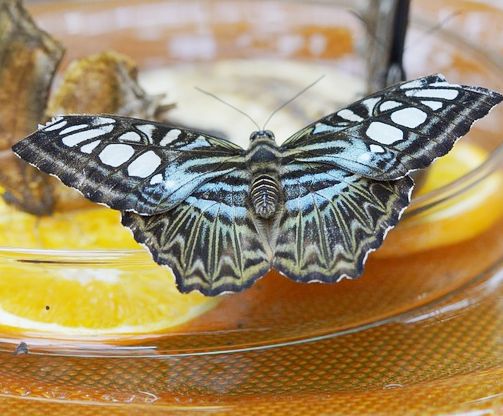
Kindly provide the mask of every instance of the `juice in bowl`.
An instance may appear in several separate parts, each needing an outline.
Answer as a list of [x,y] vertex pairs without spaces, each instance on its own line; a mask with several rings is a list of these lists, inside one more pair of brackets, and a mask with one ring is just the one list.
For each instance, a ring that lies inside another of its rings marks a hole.
[[[2,394],[21,407],[20,397],[40,399],[35,406],[50,406],[53,399],[67,413],[97,404],[108,405],[105,415],[120,411],[122,405],[154,403],[163,408],[231,412],[237,408],[262,415],[267,407],[274,414],[305,406],[361,406],[401,413],[394,403],[399,396],[405,405],[425,409],[424,395],[430,395],[432,409],[461,409],[465,402],[496,394],[501,367],[498,360],[496,299],[501,290],[497,270],[503,247],[503,219],[501,130],[503,121],[502,109],[496,108],[490,116],[479,122],[449,155],[435,162],[398,227],[391,231],[382,248],[370,255],[363,277],[333,285],[294,283],[273,271],[245,292],[213,298],[177,292],[170,269],[158,267],[121,224],[118,212],[94,205],[56,212],[53,216],[37,218],[4,204],[0,206],[1,269],[0,296],[2,335]],[[127,2],[106,2],[63,5],[53,1],[31,7],[38,23],[66,44],[68,60],[106,48],[131,55],[140,65],[140,84],[151,94],[164,94],[178,106],[170,112],[170,122],[221,133],[245,147],[252,128],[245,118],[192,89],[196,85],[219,95],[263,121],[271,110],[323,73],[327,77],[271,120],[270,128],[280,141],[312,121],[354,100],[363,91],[362,64],[355,51],[364,35],[357,19],[336,5],[262,2]],[[497,68],[478,51],[441,31],[414,44],[409,63],[411,77],[442,71],[451,81],[503,90]],[[420,21],[411,28],[411,37],[424,32]],[[11,354],[24,341],[29,354]],[[443,56],[435,66],[419,58]],[[427,5],[412,16],[430,17]]]

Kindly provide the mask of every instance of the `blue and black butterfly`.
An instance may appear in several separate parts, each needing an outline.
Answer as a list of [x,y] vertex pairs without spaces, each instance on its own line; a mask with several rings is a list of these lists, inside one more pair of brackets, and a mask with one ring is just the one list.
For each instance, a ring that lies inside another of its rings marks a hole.
[[474,121],[485,116],[503,97],[499,94],[483,88],[449,84],[442,75],[432,75],[396,85],[367,97],[306,127],[278,146],[271,131],[261,130],[251,133],[249,149],[245,150],[229,141],[191,130],[137,119],[111,116],[82,115],[58,117],[13,147],[14,153],[43,171],[55,175],[65,184],[79,190],[88,198],[122,212],[122,224],[131,229],[136,240],[146,246],[157,263],[171,267],[181,292],[196,290],[208,295],[239,291],[249,287],[272,267],[291,279],[302,282],[336,282],[361,275],[368,254],[380,246],[388,231],[395,226],[409,202],[414,183],[409,174],[430,165],[433,160],[449,152],[456,140],[467,133]]

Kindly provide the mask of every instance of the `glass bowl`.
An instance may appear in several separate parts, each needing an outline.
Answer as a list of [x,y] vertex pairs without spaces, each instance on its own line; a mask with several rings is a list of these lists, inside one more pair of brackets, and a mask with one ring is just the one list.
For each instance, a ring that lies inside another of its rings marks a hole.
[[[243,396],[251,413],[264,414],[273,397],[277,407],[316,406],[325,399],[334,406],[343,406],[330,394],[351,395],[364,394],[368,404],[377,390],[384,394],[383,405],[402,387],[420,404],[419,383],[441,380],[433,386],[444,393],[457,386],[457,392],[464,392],[467,372],[480,370],[489,390],[474,395],[490,395],[497,376],[487,369],[501,370],[501,358],[486,348],[497,345],[494,324],[501,316],[494,311],[496,299],[502,292],[503,220],[482,214],[487,220],[472,236],[410,251],[407,238],[436,241],[436,236],[463,225],[452,224],[465,209],[482,198],[484,190],[498,185],[503,171],[503,112],[499,107],[490,116],[479,122],[462,142],[474,143],[489,152],[486,160],[459,179],[413,199],[401,224],[391,232],[382,250],[370,255],[363,277],[334,285],[294,283],[272,271],[246,292],[224,296],[216,308],[167,332],[123,337],[52,337],[47,334],[26,333],[21,335],[6,331],[1,336],[0,349],[4,367],[2,392],[8,396],[44,397],[79,406],[97,404],[156,403],[160,408],[224,412],[239,408]],[[204,74],[215,74],[223,80],[216,85],[229,90],[243,84],[243,100],[254,117],[262,117],[298,87],[285,68],[294,66],[307,84],[325,70],[336,75],[336,79],[347,79],[355,88],[334,90],[332,99],[320,85],[306,94],[308,102],[320,94],[320,104],[305,106],[302,97],[271,123],[271,129],[284,138],[336,105],[352,99],[366,73],[363,57],[365,32],[358,18],[349,9],[350,2],[242,1],[104,1],[41,2],[30,6],[38,24],[64,43],[67,50],[64,65],[74,58],[109,49],[127,54],[139,62],[142,81],[163,78],[166,66],[183,87],[166,82],[178,106],[173,119],[221,131],[243,141],[251,130],[244,120],[220,107],[203,120],[193,106],[193,95],[180,92],[195,79],[204,82]],[[491,22],[503,11],[482,5],[474,12],[468,2],[422,2],[414,7],[405,59],[409,78],[441,71],[452,82],[485,86],[502,92],[501,68],[493,57],[497,46],[490,52],[459,33],[459,26],[470,29],[476,16]],[[0,247],[0,268],[14,265],[24,276],[72,270],[80,274],[112,271],[142,279],[168,272],[154,264],[144,250],[50,250],[38,248]],[[485,338],[485,347],[467,359],[465,351],[453,356],[443,350],[469,341],[459,338],[469,329]],[[20,358],[10,354],[20,341],[28,342],[30,355]],[[431,30],[439,21],[465,6],[469,12],[446,21],[441,29]],[[484,316],[492,330],[470,321],[468,316]],[[440,334],[458,334],[438,345]],[[366,2],[350,3],[361,11]],[[488,36],[486,30],[479,29],[478,37]],[[501,195],[490,204],[503,204]]]

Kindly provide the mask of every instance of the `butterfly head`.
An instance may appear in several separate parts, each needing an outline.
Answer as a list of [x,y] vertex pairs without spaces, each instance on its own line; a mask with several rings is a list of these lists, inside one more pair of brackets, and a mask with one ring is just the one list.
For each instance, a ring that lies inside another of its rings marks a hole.
[[266,140],[275,141],[275,137],[272,131],[268,130],[257,130],[259,131],[254,131],[250,136],[250,141],[253,142],[259,140]]

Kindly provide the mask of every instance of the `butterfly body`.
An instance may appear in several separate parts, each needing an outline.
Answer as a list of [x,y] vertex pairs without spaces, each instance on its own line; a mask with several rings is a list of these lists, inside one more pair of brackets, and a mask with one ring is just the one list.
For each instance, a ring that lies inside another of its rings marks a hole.
[[197,290],[209,296],[244,290],[273,268],[291,279],[301,282],[336,282],[361,275],[368,254],[380,246],[389,230],[395,226],[409,203],[414,184],[409,173],[428,166],[435,159],[446,154],[460,137],[467,133],[474,121],[485,116],[503,97],[488,89],[448,83],[442,75],[432,75],[393,86],[364,98],[307,126],[278,146],[270,131],[257,131],[251,135],[249,148],[245,150],[230,141],[192,130],[149,121],[116,116],[82,115],[58,117],[13,147],[16,154],[45,172],[55,175],[67,185],[76,188],[88,198],[122,212],[122,224],[132,230],[135,239],[147,247],[156,262],[173,270],[180,292]]
[[245,157],[247,169],[251,174],[250,190],[249,194],[255,213],[261,218],[268,219],[274,216],[278,209],[281,197],[280,171],[281,161],[281,154],[280,150],[276,144],[274,134],[270,131],[261,130],[252,133],[250,137],[250,145]]

